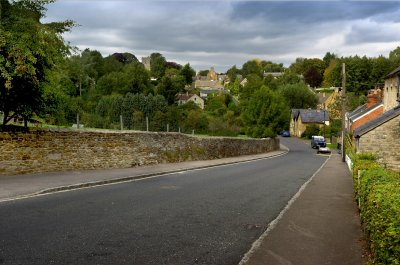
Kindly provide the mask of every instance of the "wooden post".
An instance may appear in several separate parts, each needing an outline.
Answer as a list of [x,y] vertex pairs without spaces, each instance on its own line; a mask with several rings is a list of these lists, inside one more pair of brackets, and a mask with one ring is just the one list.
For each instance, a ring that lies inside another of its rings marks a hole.
[[345,130],[345,122],[346,104],[346,78],[345,67],[345,63],[343,63],[342,66],[342,91],[341,95],[342,101],[342,160],[344,163],[346,159],[345,146],[345,135],[346,137]]

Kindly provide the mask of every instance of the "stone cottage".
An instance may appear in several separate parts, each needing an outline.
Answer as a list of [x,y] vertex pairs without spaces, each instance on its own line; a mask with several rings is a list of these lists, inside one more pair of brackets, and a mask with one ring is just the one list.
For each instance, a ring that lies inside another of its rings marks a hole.
[[175,101],[178,105],[182,105],[187,103],[188,102],[192,101],[202,109],[204,109],[204,101],[202,98],[195,94],[184,93],[180,93],[176,95]]
[[308,126],[314,124],[321,128],[321,127],[325,125],[329,126],[329,115],[328,111],[324,110],[316,109],[292,109],[291,114],[290,131],[291,135],[301,137],[304,132]]
[[357,128],[354,133],[355,139],[355,143],[357,152],[365,152],[374,154],[378,156],[380,163],[396,171],[400,171],[400,106],[398,106]]

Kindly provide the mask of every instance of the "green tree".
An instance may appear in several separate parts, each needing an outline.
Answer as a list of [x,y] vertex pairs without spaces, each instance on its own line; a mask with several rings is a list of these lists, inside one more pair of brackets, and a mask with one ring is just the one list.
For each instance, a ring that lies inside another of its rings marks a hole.
[[315,88],[320,86],[322,82],[323,78],[323,77],[317,69],[313,67],[310,67],[304,74],[304,81],[312,87],[314,87]]
[[231,94],[236,96],[239,95],[239,92],[241,88],[241,86],[239,78],[236,78],[234,82],[229,84],[229,87]]
[[221,116],[227,111],[227,101],[229,100],[228,98],[229,96],[225,94],[218,94],[214,93],[216,94],[209,94],[207,98],[205,110],[209,112],[214,115]]
[[165,97],[169,105],[174,104],[176,94],[180,92],[183,92],[185,87],[186,82],[184,77],[180,75],[169,77],[171,76],[165,76],[162,78],[157,86],[156,91],[157,89],[157,94],[161,95]]
[[265,60],[261,61],[261,66],[263,71],[266,72],[284,72],[285,69],[282,63],[277,64],[270,61],[263,61]]
[[232,83],[233,82],[237,79],[237,75],[241,72],[237,69],[236,65],[232,66],[229,70],[228,68],[227,75],[228,77],[230,82]]
[[262,70],[260,62],[257,61],[259,60],[250,60],[243,64],[242,69],[242,71],[243,77],[247,77],[248,75],[253,74],[257,75],[261,77],[262,75]]
[[242,119],[246,129],[246,134],[252,137],[274,137],[281,131],[288,128],[290,117],[290,111],[283,98],[279,93],[275,92],[264,86],[263,86],[252,95],[249,101],[242,113]]
[[257,90],[263,85],[263,81],[259,75],[253,74],[251,74],[246,77],[247,81],[247,83],[241,88],[239,92],[240,100],[248,100],[256,90]]
[[152,76],[158,79],[163,77],[166,69],[166,65],[167,63],[165,57],[163,56],[159,53],[152,53],[150,56],[150,69]]
[[183,128],[184,132],[189,133],[191,133],[193,129],[194,131],[198,133],[202,133],[207,132],[208,124],[208,119],[206,114],[200,109],[195,109],[197,110],[190,110],[187,115],[187,117],[183,122]]
[[337,55],[333,53],[329,52],[327,52],[323,58],[324,64],[325,64],[325,68],[328,67],[331,62],[332,61],[336,59],[337,59]]
[[180,71],[180,75],[181,75],[185,78],[186,84],[191,84],[193,82],[193,78],[196,74],[195,70],[191,67],[189,63],[188,63],[183,66],[183,67]]
[[200,70],[199,73],[200,76],[207,76],[209,72],[209,70]]
[[297,58],[295,63],[293,63],[290,67],[291,71],[297,74],[303,75],[306,83],[313,87],[317,87],[321,85],[322,79],[323,74],[326,67],[324,61],[318,58],[314,58],[310,59],[306,58]]
[[100,94],[105,95],[109,95],[113,93],[118,93],[124,95],[127,93],[142,93],[146,91],[151,87],[149,74],[141,63],[137,62],[133,62],[124,66],[119,72],[114,72],[104,75],[98,80],[97,89]]
[[52,68],[56,63],[59,58],[61,58],[69,52],[69,48],[60,35],[68,30],[75,24],[70,21],[50,23],[46,24],[39,22],[45,15],[45,5],[51,2],[50,0],[32,1],[26,0],[16,1],[0,0],[1,15],[0,26],[0,111],[4,112],[3,126],[7,124],[14,116],[21,116],[26,120],[31,117],[34,113],[39,114],[43,109],[43,92],[39,84],[45,80],[47,70]]
[[317,106],[318,100],[316,94],[309,89],[306,84],[302,83],[297,83],[299,84],[289,84],[285,85],[280,88],[280,91],[285,99],[290,109],[296,108],[299,109],[315,108]]

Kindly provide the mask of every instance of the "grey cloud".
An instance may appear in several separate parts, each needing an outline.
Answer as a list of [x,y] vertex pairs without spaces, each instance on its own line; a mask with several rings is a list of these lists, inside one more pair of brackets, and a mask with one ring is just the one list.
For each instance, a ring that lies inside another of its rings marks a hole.
[[[139,56],[145,56],[153,52],[162,52],[170,60],[175,60],[183,63],[194,62],[192,66],[207,68],[212,65],[218,69],[227,68],[235,64],[239,66],[248,60],[257,57],[289,65],[297,57],[306,57],[311,54],[323,53],[313,47],[320,39],[337,33],[355,20],[382,20],[386,16],[391,16],[385,22],[399,16],[392,15],[400,10],[400,3],[390,2],[379,3],[373,2],[273,2],[183,1],[170,2],[140,1],[79,1],[59,0],[49,7],[47,20],[54,21],[72,19],[83,26],[73,29],[65,38],[81,48],[89,47],[106,53],[129,51]],[[378,36],[368,31],[368,27],[361,24],[353,26],[351,35],[345,36],[348,44],[369,41]],[[208,66],[204,67],[208,61]]]
[[[353,20],[368,17],[372,17],[392,12],[400,7],[400,2],[390,1],[281,1],[264,1],[262,2],[245,2],[233,3],[234,12],[232,14],[233,19],[250,19],[256,17],[261,17],[273,21],[286,23],[289,21],[293,21],[304,24],[315,23],[322,23],[343,20]],[[388,18],[392,20],[397,18]]]
[[400,42],[400,36],[397,34],[392,34],[398,30],[391,28],[385,28],[385,26],[381,26],[374,24],[364,24],[360,25],[356,25],[351,28],[351,32],[346,35],[346,43],[352,45],[366,43]]

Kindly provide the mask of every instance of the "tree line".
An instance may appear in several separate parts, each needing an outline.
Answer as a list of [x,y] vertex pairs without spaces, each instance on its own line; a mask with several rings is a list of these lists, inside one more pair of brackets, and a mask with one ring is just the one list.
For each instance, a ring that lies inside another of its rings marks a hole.
[[[62,39],[61,34],[72,29],[75,23],[71,21],[58,22],[45,24],[40,22],[46,11],[45,7],[51,0],[32,1],[26,0],[17,1],[1,0],[2,18],[0,25],[0,110],[3,114],[3,127],[15,117],[21,117],[27,120],[33,117],[46,123],[61,126],[71,126],[79,115],[82,123],[89,127],[115,129],[120,128],[121,116],[126,129],[142,130],[148,125],[153,131],[178,131],[233,136],[244,134],[253,137],[273,137],[282,130],[288,129],[290,118],[290,108],[315,108],[319,100],[309,87],[330,86],[341,86],[340,68],[344,61],[347,67],[348,89],[351,94],[349,108],[353,108],[365,101],[365,95],[371,86],[382,83],[384,76],[400,64],[400,46],[392,51],[388,57],[369,58],[356,56],[340,57],[328,51],[323,59],[313,58],[298,58],[288,69],[280,63],[256,59],[245,62],[241,67],[233,66],[226,72],[225,88],[223,92],[209,95],[205,101],[204,111],[193,103],[177,106],[175,96],[179,93],[199,94],[199,90],[193,87],[192,83],[196,73],[189,63],[182,65],[167,61],[163,55],[155,52],[150,55],[150,70],[146,68],[132,53],[117,53],[104,57],[99,51],[87,49],[81,52],[77,51]],[[277,78],[267,73],[284,73]],[[199,75],[206,75],[208,70],[200,70]]]

